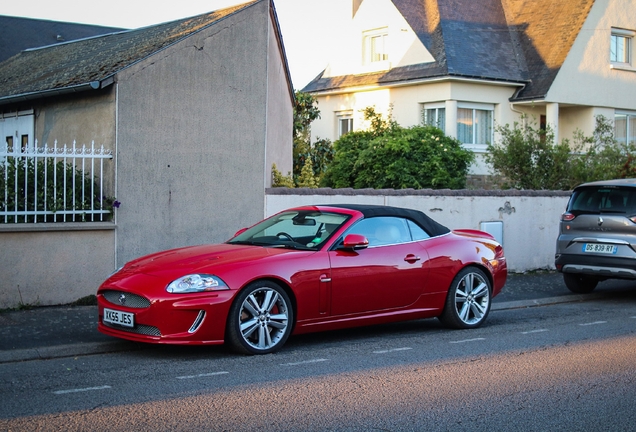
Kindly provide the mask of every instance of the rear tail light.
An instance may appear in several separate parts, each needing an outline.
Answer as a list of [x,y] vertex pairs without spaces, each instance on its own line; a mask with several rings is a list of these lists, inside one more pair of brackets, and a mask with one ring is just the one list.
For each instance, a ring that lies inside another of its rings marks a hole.
[[634,223],[636,223],[636,216],[633,216],[628,219]]
[[504,253],[503,248],[501,245],[497,245],[495,249],[495,259],[499,259],[504,257]]
[[573,214],[569,212],[564,212],[561,216],[561,221],[567,222],[568,221],[572,221],[576,216]]

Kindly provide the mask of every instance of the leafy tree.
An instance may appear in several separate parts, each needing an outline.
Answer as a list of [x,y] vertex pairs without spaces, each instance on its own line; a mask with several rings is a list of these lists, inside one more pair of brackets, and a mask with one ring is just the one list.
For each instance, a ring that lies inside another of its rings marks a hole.
[[313,161],[311,165],[313,174],[316,182],[324,172],[333,157],[333,149],[330,141],[325,139],[318,139],[312,146],[311,141],[310,125],[315,119],[320,118],[320,112],[317,106],[317,102],[313,96],[307,93],[298,91],[295,93],[296,101],[294,109],[293,164],[293,175],[295,179],[299,179],[307,160]]
[[371,130],[348,133],[334,143],[336,152],[333,162],[328,169],[322,183],[329,187],[380,188],[417,188],[464,188],[466,184],[466,174],[474,156],[472,152],[463,148],[460,142],[445,135],[440,129],[432,126],[417,126],[406,128],[400,127],[390,116],[386,120],[372,108],[364,109],[365,119],[371,122]]

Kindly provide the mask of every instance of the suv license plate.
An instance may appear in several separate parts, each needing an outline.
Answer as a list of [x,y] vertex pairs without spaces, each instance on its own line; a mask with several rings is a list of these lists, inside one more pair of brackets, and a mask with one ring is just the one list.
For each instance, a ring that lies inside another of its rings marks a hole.
[[126,312],[120,311],[104,308],[103,315],[103,321],[112,324],[124,326],[129,327],[134,327],[134,314]]
[[583,247],[583,252],[588,253],[595,253],[612,254],[616,254],[617,250],[617,246],[615,245],[604,244],[586,243]]

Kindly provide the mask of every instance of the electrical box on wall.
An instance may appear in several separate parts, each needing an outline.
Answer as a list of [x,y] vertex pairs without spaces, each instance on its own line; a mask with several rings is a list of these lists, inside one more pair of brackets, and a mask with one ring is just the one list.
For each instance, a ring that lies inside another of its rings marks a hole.
[[492,235],[496,240],[498,242],[503,246],[503,221],[486,221],[484,222],[480,222],[480,230],[484,231]]

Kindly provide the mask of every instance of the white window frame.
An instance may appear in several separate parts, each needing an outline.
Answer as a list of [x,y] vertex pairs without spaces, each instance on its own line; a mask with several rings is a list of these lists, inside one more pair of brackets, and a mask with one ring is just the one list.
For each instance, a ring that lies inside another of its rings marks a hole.
[[[446,122],[446,106],[443,102],[441,103],[433,103],[421,104],[421,113],[422,123],[425,125],[431,125],[440,128],[445,134]],[[434,111],[434,117],[433,122],[430,122],[428,116],[429,111]]]
[[[634,67],[634,39],[636,35],[636,31],[616,28],[612,28],[611,31],[609,57],[610,55],[610,64],[611,68],[619,69],[636,70]],[[622,44],[618,43],[622,41]]]
[[[474,103],[466,103],[458,102],[457,109],[457,139],[463,144],[464,148],[472,150],[476,152],[486,152],[488,144],[493,142],[494,136],[494,105]],[[460,130],[459,111],[460,109],[471,110],[472,114],[471,123],[472,121],[472,142],[463,142],[460,136]],[[489,124],[486,126],[489,131],[489,141],[484,143],[480,142],[476,142],[479,135],[478,130],[479,124],[476,117],[477,111],[485,111],[489,112]]]
[[[384,64],[389,61],[388,42],[388,38],[389,34],[388,27],[376,28],[378,29],[368,30],[363,32],[363,65],[375,65]],[[381,43],[381,49],[378,51],[375,44],[379,39]]]
[[[353,111],[351,110],[349,111],[342,111],[336,112],[337,132],[337,139],[346,134],[353,131]],[[345,124],[347,125],[346,131],[343,125]]]
[[[636,145],[636,112],[631,111],[616,111],[614,119],[614,136],[617,141],[624,144],[628,143],[628,138],[630,137],[634,139],[630,142]],[[617,130],[616,125],[618,116],[625,116],[625,137],[622,138],[617,136]]]

